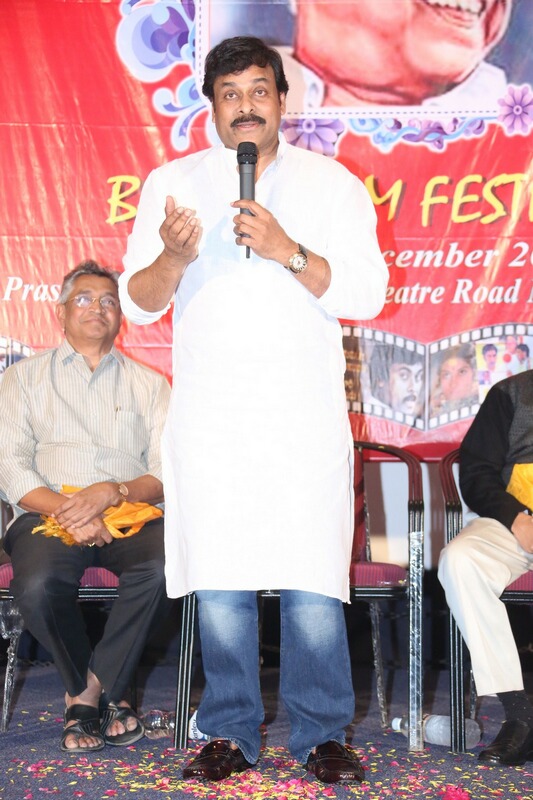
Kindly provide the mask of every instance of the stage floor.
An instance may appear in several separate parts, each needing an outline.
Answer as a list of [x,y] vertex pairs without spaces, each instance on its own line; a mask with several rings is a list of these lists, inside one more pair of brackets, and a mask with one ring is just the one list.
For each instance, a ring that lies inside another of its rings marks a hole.
[[[91,755],[62,753],[59,748],[63,702],[63,690],[53,665],[23,665],[19,666],[13,714],[7,734],[1,734],[2,774],[0,797],[6,800],[35,800],[46,797],[65,799],[105,800],[137,796],[140,800],[168,796],[175,800],[190,798],[251,798],[257,800],[319,800],[327,798],[363,798],[367,800],[383,800],[391,798],[428,798],[442,800],[533,800],[533,762],[521,768],[496,768],[479,765],[476,755],[482,745],[464,755],[453,755],[443,747],[429,746],[420,755],[407,754],[407,740],[400,734],[380,728],[372,669],[355,670],[354,680],[357,696],[357,714],[348,739],[363,760],[367,781],[359,787],[328,786],[319,783],[291,758],[286,748],[288,728],[286,715],[278,697],[278,669],[264,668],[262,678],[266,717],[264,729],[264,749],[256,768],[214,785],[182,781],[181,768],[194,751],[185,752],[173,750],[171,739],[152,740],[145,738],[129,748],[109,747]],[[139,707],[143,713],[154,708],[172,709],[175,697],[176,665],[168,664],[142,668],[139,678]],[[425,676],[425,711],[429,713],[448,713],[448,680],[446,671],[428,671]],[[500,706],[495,698],[483,698],[480,704],[479,720],[484,729],[483,742],[490,742],[500,727]],[[406,671],[398,670],[390,674],[391,716],[406,712]],[[193,692],[193,703],[199,701],[199,684]],[[529,691],[532,676],[528,674]]]

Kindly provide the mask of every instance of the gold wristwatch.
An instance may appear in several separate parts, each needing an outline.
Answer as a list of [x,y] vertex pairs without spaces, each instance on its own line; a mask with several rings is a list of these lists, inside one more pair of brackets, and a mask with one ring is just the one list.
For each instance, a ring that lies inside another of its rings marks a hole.
[[308,264],[308,257],[307,250],[300,244],[298,244],[298,251],[289,258],[288,269],[294,273],[298,274],[302,272],[307,268]]

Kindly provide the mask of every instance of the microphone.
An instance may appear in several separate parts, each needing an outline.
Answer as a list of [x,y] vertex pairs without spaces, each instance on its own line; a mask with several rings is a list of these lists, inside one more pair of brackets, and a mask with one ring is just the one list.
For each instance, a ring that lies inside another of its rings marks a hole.
[[[258,154],[256,143],[250,142],[242,142],[238,144],[237,155],[237,159],[239,171],[240,185],[240,199],[255,200],[255,177]],[[251,211],[247,209],[241,209],[241,213],[252,215]],[[247,245],[246,250],[246,258],[250,258],[250,249]]]

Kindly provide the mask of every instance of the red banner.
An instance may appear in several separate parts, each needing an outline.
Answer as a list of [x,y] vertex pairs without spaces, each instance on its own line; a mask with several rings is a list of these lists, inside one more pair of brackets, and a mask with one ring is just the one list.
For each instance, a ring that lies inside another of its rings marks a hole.
[[[338,159],[365,182],[377,209],[379,241],[391,273],[387,302],[380,316],[371,322],[342,321],[347,359],[346,390],[355,435],[405,444],[459,441],[492,382],[531,366],[533,355],[532,219],[533,57],[527,35],[533,20],[533,10],[527,0],[404,2],[357,0],[351,3],[193,2],[173,0],[16,0],[4,4],[4,23],[0,31],[4,66],[0,79],[1,217],[0,362],[2,366],[61,340],[53,310],[62,276],[85,257],[119,269],[143,180],[152,168],[216,141],[209,110],[200,90],[204,55],[223,36],[257,34],[282,50],[291,89],[283,131],[289,141]],[[128,354],[169,374],[172,331],[168,315],[158,325],[140,328],[125,322],[119,344]],[[395,63],[403,46],[410,62]]]

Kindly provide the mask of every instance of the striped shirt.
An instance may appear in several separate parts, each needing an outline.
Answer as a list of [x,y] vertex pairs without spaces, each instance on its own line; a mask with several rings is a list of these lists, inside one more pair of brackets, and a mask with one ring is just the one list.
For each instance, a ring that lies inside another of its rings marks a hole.
[[58,348],[24,359],[6,370],[0,384],[0,494],[13,505],[16,517],[24,512],[15,505],[28,492],[45,486],[59,493],[63,484],[84,487],[100,481],[124,482],[148,474],[162,480],[160,441],[168,406],[170,387],[165,377],[122,355],[114,346],[92,372],[83,357],[65,340]]

